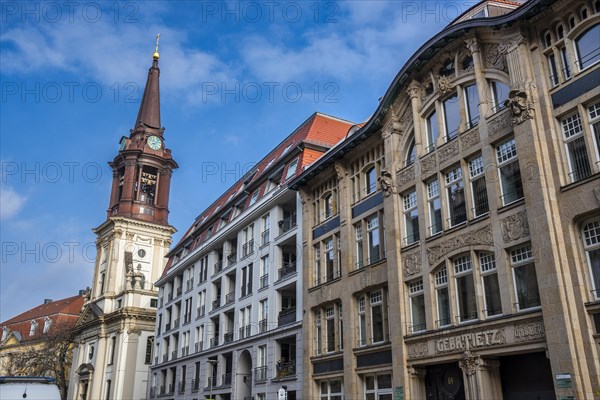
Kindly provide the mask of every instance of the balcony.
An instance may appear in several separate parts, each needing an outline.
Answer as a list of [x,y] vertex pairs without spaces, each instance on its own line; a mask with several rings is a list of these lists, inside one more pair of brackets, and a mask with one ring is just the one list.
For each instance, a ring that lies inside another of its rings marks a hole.
[[176,297],[177,297],[181,296],[182,292],[182,286],[179,286],[176,291]]
[[180,394],[184,394],[185,392],[185,381],[180,381],[178,384],[178,393]]
[[262,289],[268,286],[269,280],[269,274],[264,274],[266,275],[262,275],[259,279],[260,289]]
[[200,318],[204,316],[205,314],[205,305],[203,305],[197,308],[197,318]]
[[260,321],[259,322],[259,333],[263,333],[267,331],[268,329],[268,322],[266,318]]
[[158,393],[157,392],[157,388],[158,387],[155,386],[151,387],[150,396],[152,398],[153,398],[157,397]]
[[195,352],[197,353],[203,350],[203,341],[202,341],[195,343]]
[[164,396],[166,393],[166,387],[165,385],[161,385],[159,388],[159,396]]
[[265,382],[267,379],[268,366],[262,366],[261,367],[257,367],[255,370],[255,381],[258,382]]
[[183,357],[189,355],[190,350],[189,346],[186,346],[181,348],[181,356]]
[[171,356],[171,360],[176,360],[177,358],[177,350],[173,350],[175,351],[172,351]]
[[180,323],[180,319],[178,317],[176,320],[175,318],[173,325],[173,329],[175,329],[179,327]]
[[186,292],[188,292],[192,290],[194,285],[194,282],[193,277],[186,282]]
[[173,294],[172,292],[168,294],[167,297],[167,302],[169,302],[173,300]]
[[297,224],[296,219],[296,215],[297,214],[293,213],[288,217],[279,221],[278,223],[280,231],[280,235],[282,235],[290,231],[295,228],[296,228]]
[[198,379],[194,379],[191,381],[192,391],[195,392],[199,390],[200,382]]
[[168,354],[163,354],[162,363],[163,361],[163,363],[168,361]]
[[282,326],[285,325],[290,324],[296,321],[296,308],[294,307],[292,308],[286,309],[279,312],[278,319],[278,326]]
[[225,296],[225,303],[224,305],[226,306],[235,302],[235,291],[233,291],[229,293]]
[[296,262],[293,262],[289,263],[284,263],[283,267],[278,270],[278,280],[282,280],[296,273]]
[[207,387],[204,389],[210,389],[217,386],[217,381],[216,376],[211,376],[213,377],[208,377],[207,382]]
[[220,299],[217,299],[212,302],[212,310],[214,310],[220,307],[221,306]]
[[166,323],[165,326],[165,332],[169,331],[171,328],[171,323]]
[[219,344],[219,338],[220,337],[216,336],[210,339],[210,347],[217,347]]
[[220,260],[214,264],[214,271],[213,275],[215,275],[222,271],[223,267],[223,262],[224,261]]
[[239,339],[243,339],[251,336],[251,325],[246,325],[246,326],[239,328]]
[[254,253],[254,241],[252,238],[249,242],[245,243],[242,247],[242,257],[246,257]]
[[233,342],[233,331],[229,332],[226,332],[224,335],[224,344],[226,344],[232,342]]
[[276,377],[279,379],[284,378],[288,376],[295,376],[296,374],[296,361],[292,360],[288,362],[284,362],[280,360],[280,361],[277,362],[276,369]]

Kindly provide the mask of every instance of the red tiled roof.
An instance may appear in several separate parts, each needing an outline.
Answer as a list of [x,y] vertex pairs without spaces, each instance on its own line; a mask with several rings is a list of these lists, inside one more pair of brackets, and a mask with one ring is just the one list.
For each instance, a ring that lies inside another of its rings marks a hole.
[[[322,155],[323,151],[317,150],[313,147],[327,149],[332,147],[345,138],[349,130],[355,123],[319,113],[314,113],[301,125],[268,154],[249,172],[232,186],[211,205],[197,217],[193,224],[186,232],[176,247],[187,240],[192,233],[199,230],[203,231],[195,241],[194,248],[198,242],[202,242],[206,236],[207,221],[215,221],[214,216],[216,209],[220,213],[226,212],[233,203],[241,196],[240,189],[244,186],[253,187],[252,191],[248,193],[244,206],[248,206],[253,193],[259,189],[259,198],[264,194],[266,183],[261,183],[257,188],[253,183],[263,180],[265,176],[283,166],[283,175],[280,184],[285,184],[288,164],[298,157],[292,158],[284,162],[286,153],[291,153],[295,147],[302,144],[311,145],[311,148],[304,148],[294,174],[290,180],[299,175],[305,167],[309,165]],[[164,276],[171,267],[173,262],[172,256],[167,263],[163,275]],[[232,218],[228,215],[227,220]]]
[[34,319],[43,318],[57,314],[62,314],[79,316],[83,303],[83,296],[81,295],[71,297],[50,302],[46,304],[42,304],[10,319],[1,323],[0,327],[6,326],[24,321],[29,322]]

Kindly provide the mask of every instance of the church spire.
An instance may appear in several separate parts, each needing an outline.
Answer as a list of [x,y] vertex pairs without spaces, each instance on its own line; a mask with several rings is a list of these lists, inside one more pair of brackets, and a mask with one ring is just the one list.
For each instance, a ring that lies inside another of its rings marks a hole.
[[156,46],[153,55],[153,62],[151,68],[149,69],[148,76],[141,103],[134,129],[135,130],[142,125],[153,128],[160,129],[161,127],[160,114],[160,103],[159,80],[160,71],[158,67],[158,61],[160,57],[158,50],[160,35],[159,33],[156,38]]

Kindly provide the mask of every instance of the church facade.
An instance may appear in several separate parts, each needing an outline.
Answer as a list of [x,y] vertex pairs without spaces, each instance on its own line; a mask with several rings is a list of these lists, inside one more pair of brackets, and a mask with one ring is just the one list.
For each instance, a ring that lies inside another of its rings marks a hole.
[[155,51],[136,123],[130,134],[121,139],[117,156],[109,164],[114,173],[106,221],[95,229],[97,255],[92,286],[85,301],[81,315],[74,330],[75,343],[68,398],[80,400],[91,399],[146,399],[146,385],[154,340],[157,300],[157,289],[153,286],[162,274],[174,229],[168,222],[170,181],[173,170],[178,167],[165,145],[164,129],[161,125],[160,110],[158,52]]

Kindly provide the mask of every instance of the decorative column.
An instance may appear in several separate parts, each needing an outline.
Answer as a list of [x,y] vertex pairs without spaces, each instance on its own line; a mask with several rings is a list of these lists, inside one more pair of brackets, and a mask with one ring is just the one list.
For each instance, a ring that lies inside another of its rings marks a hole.
[[420,83],[414,80],[408,86],[407,92],[411,100],[412,111],[415,140],[415,145],[417,150],[417,154],[423,154],[422,141],[423,136],[421,120],[420,114],[421,102],[421,98],[422,88]]
[[486,124],[486,116],[491,114],[491,107],[490,103],[491,101],[488,83],[483,74],[483,63],[481,57],[481,51],[479,43],[475,37],[465,40],[465,45],[471,54],[473,61],[473,63],[479,99],[479,113],[480,117],[479,121],[479,125]]
[[463,353],[463,359],[459,361],[459,365],[463,372],[463,378],[465,385],[465,390],[466,398],[474,400],[479,399],[498,399],[502,398],[502,392],[499,367],[501,365],[497,359],[486,359],[482,358],[468,350]]
[[409,399],[426,399],[426,383],[425,385],[426,368],[422,367],[411,367],[413,366],[407,368],[409,377],[409,391],[410,395]]

